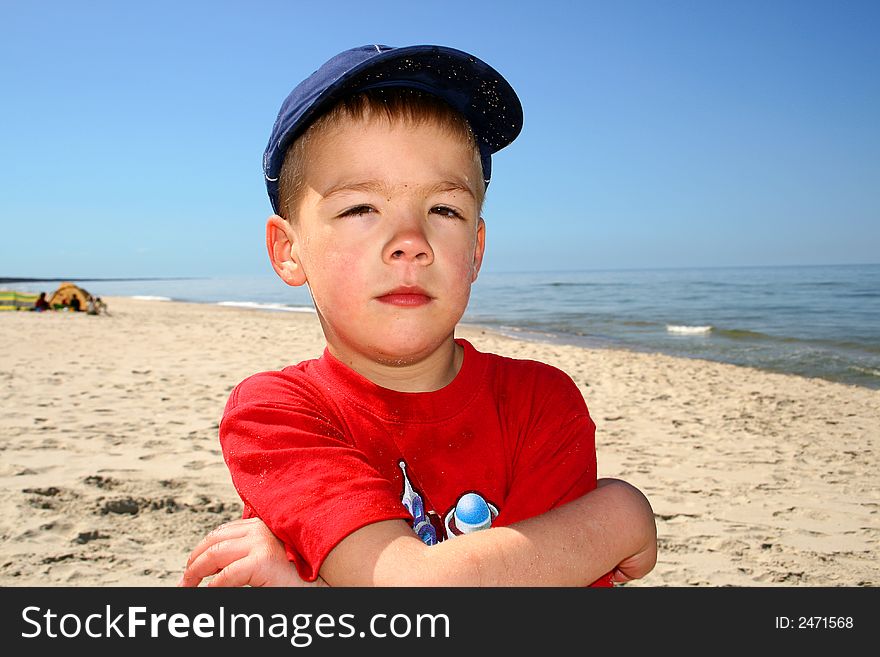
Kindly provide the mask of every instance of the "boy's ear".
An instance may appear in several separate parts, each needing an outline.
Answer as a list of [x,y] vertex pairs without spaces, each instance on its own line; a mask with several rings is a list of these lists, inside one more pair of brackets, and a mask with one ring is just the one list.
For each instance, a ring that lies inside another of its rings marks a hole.
[[481,216],[478,221],[473,266],[472,283],[476,281],[482,263],[485,250],[485,235],[486,233],[485,222]]
[[301,265],[297,251],[298,241],[293,229],[287,221],[278,215],[273,214],[268,218],[266,228],[266,242],[268,254],[273,268],[280,278],[292,286],[300,286],[307,282],[306,277]]

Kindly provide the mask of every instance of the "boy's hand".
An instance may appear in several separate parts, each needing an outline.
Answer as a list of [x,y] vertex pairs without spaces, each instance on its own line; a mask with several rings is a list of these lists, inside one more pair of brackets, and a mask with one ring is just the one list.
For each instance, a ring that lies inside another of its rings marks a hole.
[[656,563],[657,556],[656,541],[644,550],[626,559],[615,568],[612,574],[612,580],[616,583],[623,583],[632,580],[642,578],[652,571]]
[[299,576],[294,565],[288,560],[284,546],[259,518],[237,520],[221,525],[209,533],[190,554],[185,570],[177,586],[184,587],[197,587],[204,578],[215,575],[207,585],[211,587],[273,587],[292,586],[297,587],[328,586],[320,577],[314,582],[304,582]]

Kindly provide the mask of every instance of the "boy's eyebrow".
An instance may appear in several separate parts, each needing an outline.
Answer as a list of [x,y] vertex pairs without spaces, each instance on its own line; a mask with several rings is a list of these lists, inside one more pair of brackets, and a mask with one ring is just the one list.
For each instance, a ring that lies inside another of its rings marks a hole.
[[[343,181],[333,185],[321,193],[322,201],[342,192],[364,192],[380,194],[390,196],[391,187],[377,180],[366,180],[364,181]],[[425,186],[423,192],[429,194],[441,192],[458,191],[465,193],[475,199],[475,193],[464,181],[449,179]]]
[[383,193],[387,191],[387,187],[382,183],[376,180],[367,180],[363,181],[343,181],[333,185],[323,192],[320,192],[323,201],[339,193],[349,191],[377,193]]

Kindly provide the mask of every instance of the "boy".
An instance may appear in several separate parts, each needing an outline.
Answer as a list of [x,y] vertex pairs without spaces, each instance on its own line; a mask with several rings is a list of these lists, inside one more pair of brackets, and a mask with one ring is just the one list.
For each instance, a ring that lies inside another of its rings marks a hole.
[[436,46],[368,46],[339,53],[294,89],[283,104],[264,156],[264,173],[274,213],[267,222],[267,248],[275,272],[290,286],[308,284],[327,343],[321,358],[247,378],[231,394],[219,431],[225,458],[245,507],[244,518],[212,531],[192,553],[180,585],[197,586],[204,577],[216,574],[210,585],[403,585],[407,586],[606,585],[647,574],[656,561],[656,531],[650,506],[640,492],[621,481],[596,482],[594,427],[579,390],[567,375],[547,365],[482,353],[453,335],[483,260],[486,227],[480,213],[494,153],[514,140],[522,126],[522,110],[515,92],[494,69],[464,52]]

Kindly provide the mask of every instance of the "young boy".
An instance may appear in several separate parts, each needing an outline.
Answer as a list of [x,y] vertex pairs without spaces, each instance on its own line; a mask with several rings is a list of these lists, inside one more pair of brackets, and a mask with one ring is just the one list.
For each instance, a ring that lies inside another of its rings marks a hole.
[[515,92],[496,70],[469,54],[439,46],[368,46],[339,53],[294,89],[282,106],[264,156],[264,173],[274,213],[267,222],[267,247],[274,270],[289,286],[308,284],[327,343],[322,357],[247,378],[231,394],[220,427],[220,439],[232,479],[244,503],[244,518],[214,529],[192,553],[180,585],[193,586],[213,574],[211,585],[402,585],[407,586],[604,585],[646,575],[656,561],[656,533],[651,507],[639,491],[618,480],[596,481],[595,428],[579,390],[566,374],[545,364],[482,353],[454,334],[483,260],[486,228],[480,213],[494,153],[514,140],[522,126],[522,110]]

